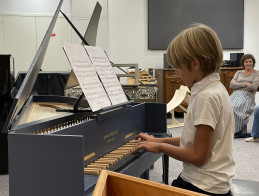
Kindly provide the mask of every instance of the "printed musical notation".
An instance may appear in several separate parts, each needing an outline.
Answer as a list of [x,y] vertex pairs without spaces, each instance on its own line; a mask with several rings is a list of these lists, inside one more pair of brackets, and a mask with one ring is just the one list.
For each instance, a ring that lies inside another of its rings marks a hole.
[[112,105],[114,105],[122,103],[127,101],[127,99],[120,83],[112,66],[110,62],[102,48],[98,47],[88,46],[84,46],[100,78],[101,82],[102,82],[111,101]]
[[84,46],[80,44],[63,43],[63,48],[66,54],[71,66],[74,71],[79,83],[86,98],[93,112],[109,106],[127,102],[127,99],[118,79],[112,67],[110,62],[102,48],[98,47],[88,46]]
[[79,44],[63,43],[63,48],[66,54],[72,68],[73,69],[76,76],[84,94],[93,112],[101,109],[105,107],[111,106],[111,103],[106,93],[104,88],[101,83],[99,79],[93,64],[92,63],[83,46]]

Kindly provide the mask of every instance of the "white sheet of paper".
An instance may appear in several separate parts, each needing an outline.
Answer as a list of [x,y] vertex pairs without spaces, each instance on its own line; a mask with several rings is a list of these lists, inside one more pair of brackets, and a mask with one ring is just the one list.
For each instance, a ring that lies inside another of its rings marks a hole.
[[112,105],[123,103],[128,101],[126,96],[119,81],[113,68],[103,49],[99,47],[88,46],[84,46],[98,74],[111,101]]
[[73,69],[76,76],[84,94],[93,112],[94,112],[105,107],[111,106],[111,103],[104,89],[93,65],[83,46],[83,45],[78,44],[66,43],[62,43],[62,45],[69,61],[72,68]]

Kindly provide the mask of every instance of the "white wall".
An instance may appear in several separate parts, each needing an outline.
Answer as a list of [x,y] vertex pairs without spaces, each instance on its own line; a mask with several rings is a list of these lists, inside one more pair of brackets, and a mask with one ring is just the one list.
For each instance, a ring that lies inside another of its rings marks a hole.
[[258,21],[259,15],[259,1],[257,0],[245,0],[245,23],[244,30],[245,28],[244,39],[244,46],[245,52],[247,52],[252,53],[255,57],[257,61],[256,68],[257,69],[259,70],[259,25]]
[[[19,13],[26,14],[24,13],[31,14],[40,13],[40,14],[44,13],[45,14],[53,14],[59,2],[59,0],[0,0],[0,13]],[[70,13],[71,1],[69,0],[64,0],[63,4],[62,5],[62,11],[67,12],[65,13]]]
[[[3,43],[1,43],[1,47],[3,48],[2,53],[7,54],[11,54],[14,59],[15,63],[15,68],[16,74],[21,71],[27,71],[39,47],[51,21],[52,17],[51,15],[38,15],[16,14],[18,15],[10,14],[2,14],[3,24]],[[70,71],[71,69],[69,64],[63,51],[61,46],[61,42],[64,41],[71,42],[71,32],[70,27],[66,20],[62,17],[58,17],[57,21],[53,30],[53,34],[56,36],[52,36],[43,62],[42,69],[44,71]]]
[[[147,19],[147,0],[108,0],[109,28],[109,45],[110,57],[112,61],[117,63],[134,62],[138,63],[140,68],[163,68],[163,54],[167,51],[158,51],[148,50],[147,35],[148,37],[147,26],[148,28]],[[237,52],[252,53],[259,62],[259,37],[257,36],[259,33],[259,24],[257,20],[259,16],[258,8],[259,8],[259,0],[245,0],[245,18],[244,25],[245,23],[244,36],[244,50],[224,50],[224,59],[227,60],[231,52]]]
[[[1,7],[0,10],[0,53],[11,54],[15,61],[15,68],[16,74],[21,71],[27,71],[35,55],[38,48],[49,25],[52,17],[60,0],[30,0],[0,0]],[[68,42],[81,43],[81,41],[61,14],[60,14],[55,25],[53,32],[56,35],[51,37],[47,52],[43,62],[42,69],[44,71],[70,71],[71,68],[61,46],[61,42]],[[64,0],[61,10],[70,18],[82,35],[84,35],[94,8],[96,1],[92,0],[74,0],[73,3],[73,18],[71,15],[71,6],[72,4],[70,0]],[[97,45],[107,50],[108,50],[108,29],[107,6],[107,0],[101,0],[100,2],[103,7],[97,37]]]
[[3,20],[1,14],[0,17],[0,54],[3,54]]
[[5,54],[11,54],[12,56],[15,60],[16,69],[26,71],[31,63],[36,51],[36,36],[35,21],[36,21],[35,17],[29,17],[23,16],[25,17],[10,15],[11,16],[4,15],[3,18],[3,27],[4,25],[3,32],[4,37],[3,42],[3,50]]
[[[259,1],[257,0],[245,0],[245,23],[244,30],[245,28],[244,39],[244,51],[247,53],[252,53],[257,61],[255,68],[255,69],[259,70],[259,35],[258,37],[259,31],[259,26],[258,22],[259,14],[258,10],[259,6]],[[259,93],[256,93],[255,100],[256,103],[259,104]]]
[[[86,30],[96,4],[97,0],[72,0],[72,14],[71,12],[72,17],[72,21],[75,26],[79,30],[80,34],[84,36]],[[99,0],[98,2],[101,4],[102,8],[101,14],[98,26],[96,45],[103,48],[107,53],[109,49],[109,40],[108,33],[109,35],[108,28],[108,19],[107,0]],[[72,30],[72,42],[75,43],[80,43],[82,42],[77,34]]]
[[109,36],[109,56],[113,62],[118,63],[138,63],[140,68],[163,68],[163,54],[166,51],[153,51],[146,49],[148,48],[147,15],[147,0],[108,0]]
[[[140,68],[163,68],[163,54],[166,51],[160,51],[148,50],[147,13],[147,0],[99,0],[103,8],[97,36],[97,46],[103,47],[108,54],[111,61],[115,63],[138,63]],[[57,6],[59,0],[0,0],[0,53],[10,53],[15,56],[16,70],[21,70],[25,71],[30,64],[43,34],[45,33],[45,29]],[[61,51],[59,47],[61,41],[71,41],[77,43],[81,43],[81,41],[62,17],[59,17],[55,31],[57,36],[52,38],[47,54],[43,67],[44,71],[66,70],[70,69],[66,59]],[[245,9],[244,50],[224,50],[224,59],[229,59],[229,52],[237,52],[252,53],[259,62],[259,40],[258,36],[259,32],[259,25],[257,21],[259,14],[257,10],[259,6],[259,0],[245,0]],[[71,19],[74,24],[83,35],[86,29],[95,4],[96,0],[64,0],[62,9]],[[15,22],[26,23],[27,20],[32,20],[27,26],[18,28],[19,24],[16,25]],[[14,31],[11,33],[15,39],[15,41],[10,40],[10,31]],[[11,17],[16,17],[15,20],[8,24]],[[259,64],[255,67],[259,70]],[[35,44],[32,40],[36,40]]]
[[[70,71],[71,69],[61,44],[63,42],[71,42],[71,34],[70,27],[65,18],[61,17],[59,17],[56,22],[55,26],[53,30],[53,35],[50,40],[48,48],[43,62],[42,69],[44,71]],[[38,17],[36,18],[37,40],[37,49],[38,49],[49,25],[51,21],[52,17]]]
[[[1,7],[0,8],[0,53],[11,54],[15,62],[15,70],[16,74],[21,71],[27,71],[40,45],[44,35],[46,32],[55,11],[59,3],[59,0],[0,0]],[[43,71],[70,71],[71,69],[62,49],[61,44],[62,41],[71,41],[71,30],[69,25],[65,19],[60,16],[57,20],[53,33],[56,35],[51,37],[48,49],[45,56],[42,67]],[[70,0],[64,0],[62,7],[62,11],[68,14],[69,17],[71,11]]]

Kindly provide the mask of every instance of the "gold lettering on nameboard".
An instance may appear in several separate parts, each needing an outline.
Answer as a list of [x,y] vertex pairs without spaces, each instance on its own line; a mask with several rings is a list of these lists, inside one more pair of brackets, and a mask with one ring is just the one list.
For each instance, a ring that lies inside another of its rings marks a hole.
[[109,137],[109,133],[108,135],[104,135],[104,139],[107,139]]
[[113,137],[111,138],[107,141],[109,143],[115,140],[115,137]]
[[111,131],[110,136],[112,136],[118,134],[118,130],[116,130],[112,132]]
[[111,132],[105,135],[104,135],[103,139],[106,140],[107,138],[109,143],[110,137],[117,135],[115,134],[118,134],[119,131],[117,130],[115,130]]

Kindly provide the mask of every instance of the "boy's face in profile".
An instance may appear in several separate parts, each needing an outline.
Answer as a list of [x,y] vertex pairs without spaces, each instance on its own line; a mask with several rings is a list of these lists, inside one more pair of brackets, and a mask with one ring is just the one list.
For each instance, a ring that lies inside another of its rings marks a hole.
[[176,68],[176,73],[174,74],[178,75],[188,88],[191,89],[191,88],[194,84],[200,80],[200,74],[198,69],[197,71],[197,67],[194,62],[191,62],[190,69],[185,65],[184,64],[180,64],[179,68]]

